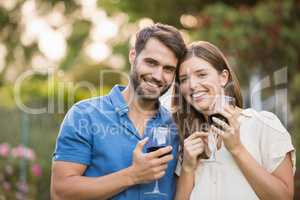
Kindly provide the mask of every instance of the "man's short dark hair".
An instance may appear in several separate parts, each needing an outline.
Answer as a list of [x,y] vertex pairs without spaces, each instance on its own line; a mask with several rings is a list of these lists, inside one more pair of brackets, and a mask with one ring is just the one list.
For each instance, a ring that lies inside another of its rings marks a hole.
[[175,55],[178,60],[181,60],[186,50],[186,47],[183,39],[180,33],[176,28],[172,26],[159,23],[156,23],[156,24],[146,27],[139,31],[136,35],[135,50],[137,56],[143,50],[147,42],[150,38],[154,38],[158,40],[171,50]]

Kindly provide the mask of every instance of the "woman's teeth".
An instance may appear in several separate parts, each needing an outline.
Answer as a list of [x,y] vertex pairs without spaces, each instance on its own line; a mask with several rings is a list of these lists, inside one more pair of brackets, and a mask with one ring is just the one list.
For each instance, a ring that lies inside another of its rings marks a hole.
[[192,93],[192,98],[195,98],[193,99],[197,98],[202,97],[207,93],[194,93],[193,95]]

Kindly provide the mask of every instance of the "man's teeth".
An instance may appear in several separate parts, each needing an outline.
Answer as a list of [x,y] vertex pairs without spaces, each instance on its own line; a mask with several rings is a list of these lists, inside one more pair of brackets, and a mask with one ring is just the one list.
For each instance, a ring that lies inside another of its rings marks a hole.
[[157,87],[158,89],[158,85],[155,84],[148,81],[145,82],[152,87]]

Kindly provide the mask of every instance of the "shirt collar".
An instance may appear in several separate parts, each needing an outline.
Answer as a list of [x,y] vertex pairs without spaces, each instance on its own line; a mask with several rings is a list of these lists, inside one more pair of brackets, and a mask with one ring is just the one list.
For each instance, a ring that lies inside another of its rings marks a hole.
[[156,114],[155,118],[159,118],[160,119],[162,123],[166,123],[170,120],[171,116],[170,118],[170,114],[161,104],[159,100],[158,105],[158,112]]
[[124,86],[116,85],[112,88],[112,89],[109,94],[109,96],[116,112],[120,115],[122,115],[128,112],[128,106],[122,94],[122,92],[125,88]]

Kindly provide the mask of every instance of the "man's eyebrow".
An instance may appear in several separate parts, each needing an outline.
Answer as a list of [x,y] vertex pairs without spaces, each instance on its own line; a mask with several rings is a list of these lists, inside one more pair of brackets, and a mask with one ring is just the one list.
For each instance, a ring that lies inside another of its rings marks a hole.
[[[161,63],[155,59],[150,57],[147,57],[143,59],[146,61],[151,62],[157,65],[158,65]],[[166,64],[166,65],[163,66],[166,67],[167,67],[176,69],[177,67],[173,65]]]
[[158,64],[160,63],[156,60],[152,58],[148,57],[144,58],[145,61],[151,62],[157,64]]
[[173,65],[164,65],[164,67],[172,68],[176,70],[177,67]]

